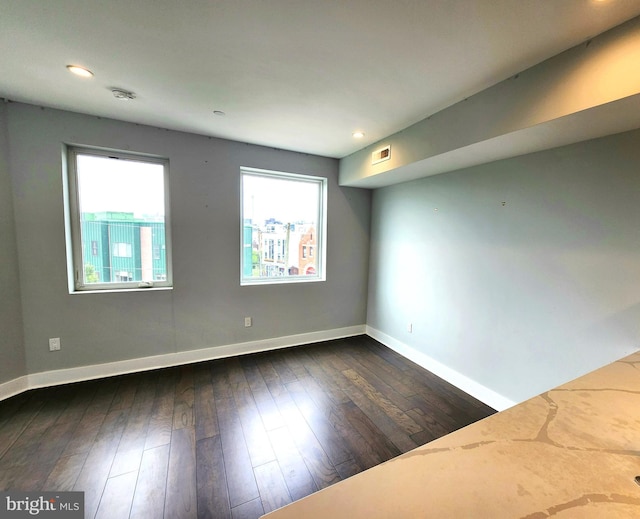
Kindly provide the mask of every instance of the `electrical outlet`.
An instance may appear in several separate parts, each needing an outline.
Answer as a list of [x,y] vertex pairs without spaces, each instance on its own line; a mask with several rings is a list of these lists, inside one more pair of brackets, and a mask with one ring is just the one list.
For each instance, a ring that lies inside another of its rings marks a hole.
[[408,323],[407,327],[407,331],[408,333],[412,333],[412,323]]
[[252,318],[250,317],[245,317],[244,322],[245,327],[251,327],[252,325]]
[[49,341],[49,350],[52,351],[57,351],[61,349],[61,343],[60,338],[50,338]]

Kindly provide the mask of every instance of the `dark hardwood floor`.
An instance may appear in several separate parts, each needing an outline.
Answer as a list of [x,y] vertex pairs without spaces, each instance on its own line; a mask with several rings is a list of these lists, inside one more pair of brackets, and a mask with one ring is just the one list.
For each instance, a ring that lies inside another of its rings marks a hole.
[[134,518],[254,518],[496,412],[365,335],[318,344],[31,391],[0,402],[0,490],[85,491],[85,517]]

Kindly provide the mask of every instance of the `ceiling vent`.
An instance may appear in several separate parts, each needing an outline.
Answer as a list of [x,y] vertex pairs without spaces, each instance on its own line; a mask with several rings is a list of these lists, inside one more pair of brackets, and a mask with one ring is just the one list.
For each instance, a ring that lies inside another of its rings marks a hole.
[[390,144],[384,147],[377,150],[372,153],[372,166],[379,163],[390,159]]
[[132,100],[136,98],[136,95],[132,92],[117,88],[115,88],[111,90],[114,97],[117,99],[125,101]]

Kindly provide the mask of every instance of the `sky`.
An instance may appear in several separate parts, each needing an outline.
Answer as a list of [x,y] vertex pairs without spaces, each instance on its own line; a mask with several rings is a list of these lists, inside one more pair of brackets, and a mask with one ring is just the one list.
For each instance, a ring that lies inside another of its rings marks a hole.
[[289,180],[256,174],[244,174],[243,176],[243,192],[244,208],[243,219],[249,219],[258,224],[269,218],[274,218],[282,223],[295,222],[302,220],[306,222],[317,222],[318,216],[319,183],[295,180]]
[[148,163],[88,155],[78,155],[77,160],[78,186],[80,194],[80,212],[100,212],[104,211],[123,212],[132,212],[137,215],[164,215],[164,168],[162,164]]

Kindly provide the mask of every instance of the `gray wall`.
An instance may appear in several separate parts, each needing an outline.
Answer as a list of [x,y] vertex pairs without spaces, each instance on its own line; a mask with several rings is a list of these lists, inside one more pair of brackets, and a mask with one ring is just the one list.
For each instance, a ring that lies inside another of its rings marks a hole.
[[[373,196],[368,325],[415,349],[512,400],[521,401],[638,349],[640,320],[640,130],[427,178],[378,190]],[[413,333],[408,333],[407,323],[413,323]]]
[[0,383],[26,375],[25,355],[23,344],[22,317],[20,296],[19,273],[13,210],[12,185],[8,165],[9,149],[7,131],[7,104],[0,102],[0,359]]
[[[20,104],[8,106],[8,126],[10,137],[10,167],[15,195],[15,212],[23,304],[25,347],[28,373],[169,353],[365,324],[366,313],[370,204],[370,192],[337,186],[337,160],[290,152]],[[62,143],[85,144],[160,155],[170,158],[174,291],[158,291],[69,295],[67,286],[61,159]],[[245,166],[322,176],[329,178],[328,209],[327,282],[240,287],[239,166]],[[48,351],[48,337],[61,337],[62,350],[54,353]],[[243,316],[253,316],[253,327],[245,329]]]

